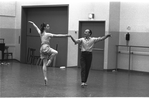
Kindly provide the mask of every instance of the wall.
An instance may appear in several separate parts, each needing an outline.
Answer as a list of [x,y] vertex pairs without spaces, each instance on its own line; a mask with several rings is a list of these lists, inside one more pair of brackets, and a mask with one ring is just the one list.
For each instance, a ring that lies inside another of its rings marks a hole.
[[119,43],[119,34],[120,18],[120,2],[110,2],[110,8],[109,23],[109,32],[112,36],[111,38],[107,39],[107,40],[109,44],[109,46],[107,47],[108,53],[108,55],[107,60],[108,58],[107,62],[108,61],[107,65],[108,63],[107,67],[104,68],[107,69],[115,69],[116,67],[116,45],[120,44]]
[[[138,2],[123,2],[121,3],[120,18],[120,27],[119,44],[122,45],[126,45],[126,43],[125,38],[124,38],[127,31],[126,29],[128,25],[129,26],[131,27],[130,34],[131,38],[129,44],[129,45],[142,46],[149,46],[149,38],[148,40],[149,34],[149,13],[147,13],[149,10],[149,2],[142,3]],[[149,72],[149,65],[148,67],[149,61],[149,56],[148,55],[144,55],[139,54],[135,55],[132,55],[131,58],[131,62],[130,64],[131,70],[144,71]],[[128,54],[119,54],[118,63],[118,68],[123,69],[128,69]],[[136,53],[140,53],[144,52],[148,54],[149,49],[146,49],[134,48],[131,50],[138,52]],[[120,50],[122,50],[126,52],[129,49],[125,48],[120,48]]]
[[[8,1],[0,1],[0,38],[4,38],[5,39],[4,43],[5,41],[6,46],[9,46],[9,50],[11,53],[12,51],[15,58],[15,44],[16,46],[15,41],[15,12],[16,2],[12,1],[6,2]],[[1,60],[1,56],[0,58]]]
[[[18,39],[17,39],[20,34],[21,24],[21,5],[25,6],[25,5],[29,6],[38,5],[50,5],[65,4],[69,4],[69,34],[71,34],[74,38],[78,38],[78,21],[81,20],[88,20],[88,13],[92,12],[95,13],[95,20],[105,20],[106,22],[106,33],[114,33],[114,37],[110,38],[110,39],[105,41],[105,50],[106,48],[105,54],[104,69],[110,69],[114,68],[114,66],[115,62],[111,62],[115,60],[111,60],[113,55],[115,56],[115,54],[111,53],[110,50],[111,48],[113,53],[114,50],[112,45],[114,44],[115,46],[116,42],[114,43],[111,44],[111,41],[115,40],[113,38],[118,38],[116,34],[118,31],[118,25],[119,23],[119,44],[126,44],[124,37],[127,31],[127,29],[126,31],[127,26],[131,26],[130,35],[131,33],[131,39],[129,43],[131,45],[139,45],[148,46],[149,44],[148,38],[149,36],[149,27],[148,29],[149,23],[149,13],[145,13],[149,10],[149,4],[148,2],[144,3],[136,2],[121,2],[119,5],[118,3],[114,4],[109,4],[109,2],[78,2],[80,3],[74,2],[63,2],[49,1],[51,0],[44,2],[36,1],[38,2],[21,1],[17,1],[16,8],[15,25],[10,25],[15,27],[15,31],[15,41],[12,40],[16,46],[16,50],[14,50],[18,53],[14,53],[19,60],[19,49]],[[132,70],[145,71],[149,72],[148,63],[149,58],[148,56],[140,55],[133,55],[131,58],[131,68]],[[68,43],[68,61],[67,65],[70,66],[76,66],[77,64],[77,50],[78,46],[74,45],[72,41],[69,38]],[[126,54],[119,54],[118,67],[119,68],[124,69],[128,69],[128,55]],[[141,52],[145,50],[143,49],[132,49]],[[119,18],[119,14],[120,16],[120,24],[119,21],[115,18]],[[123,49],[120,50],[128,51],[127,50],[127,48]],[[9,21],[9,22],[13,24],[13,22]],[[112,63],[113,65],[109,65]],[[114,6],[115,4],[116,8]],[[116,10],[116,12],[113,11]],[[12,17],[11,20],[13,20]],[[77,33],[74,32],[77,31]],[[116,26],[115,24],[116,21]]]
[[[5,21],[3,25],[7,25],[4,27],[9,27],[4,30],[3,30],[1,25],[1,32],[4,31],[8,31],[4,34],[1,33],[1,35],[7,39],[6,42],[8,42],[8,45],[12,45],[13,47],[14,58],[18,60],[20,60],[20,45],[19,38],[21,34],[21,7],[24,6],[44,5],[56,5],[69,4],[69,25],[68,30],[70,35],[71,34],[74,38],[78,38],[78,32],[79,24],[78,24],[80,20],[86,20],[91,21],[88,19],[88,15],[89,13],[93,13],[95,14],[95,18],[94,20],[102,21],[106,21],[105,32],[106,30],[105,34],[112,33],[113,37],[109,39],[105,40],[104,63],[104,69],[111,69],[115,67],[115,60],[111,60],[114,55],[115,57],[115,54],[113,53],[115,49],[115,47],[114,47],[117,42],[117,39],[114,38],[118,38],[117,32],[119,29],[119,20],[116,19],[119,18],[119,8],[120,4],[118,3],[101,2],[93,1],[89,1],[85,2],[85,1],[78,2],[60,1],[55,1],[51,0],[47,1],[23,1],[19,1],[15,2],[13,6],[12,5],[8,7],[4,7],[2,10],[6,12],[10,12],[10,10],[14,9],[12,12],[7,14],[11,14],[11,17],[7,17],[5,16],[6,19],[1,19]],[[68,54],[67,66],[69,67],[73,66],[77,66],[77,65],[78,59],[77,61],[78,55],[78,46],[73,44],[74,43],[70,40],[72,39],[68,39]],[[7,10],[5,8],[9,8],[9,10],[7,11],[5,11],[3,10]],[[8,23],[5,24],[6,20],[9,20]],[[5,34],[8,33],[8,35]],[[6,26],[9,25],[11,26]],[[11,35],[10,33],[11,31]]]

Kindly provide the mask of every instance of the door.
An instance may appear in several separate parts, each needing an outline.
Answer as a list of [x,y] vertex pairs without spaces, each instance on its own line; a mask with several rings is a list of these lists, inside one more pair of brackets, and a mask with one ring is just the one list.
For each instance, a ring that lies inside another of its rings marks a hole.
[[[105,21],[80,21],[79,24],[79,38],[84,37],[84,32],[87,28],[88,29],[92,30],[92,37],[101,37],[105,35]],[[94,45],[93,54],[91,69],[99,70],[103,70],[104,56],[104,41],[100,41],[98,42]],[[80,67],[80,59],[81,51],[79,47],[78,56],[78,64]]]
[[[26,18],[26,23],[27,21],[26,28],[26,54],[28,48],[32,48],[36,49],[35,54],[35,55],[39,56],[40,54],[40,50],[41,42],[40,37],[36,30],[33,26],[33,25],[28,23],[29,20],[33,21],[40,29],[40,25],[44,22],[49,24],[50,26],[50,33],[59,34],[68,34],[68,6],[56,6],[46,7],[48,6],[42,7],[40,7],[36,6],[38,7],[33,7],[25,8]],[[63,65],[66,66],[67,64],[67,46],[68,38],[52,38],[50,41],[50,46],[58,51],[58,54],[56,60],[56,66],[59,67]]]

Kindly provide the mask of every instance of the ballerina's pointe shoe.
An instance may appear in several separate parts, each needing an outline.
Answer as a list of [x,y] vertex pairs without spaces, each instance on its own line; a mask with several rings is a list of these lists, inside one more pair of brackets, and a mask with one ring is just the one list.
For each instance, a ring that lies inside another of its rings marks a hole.
[[47,79],[44,79],[45,85],[46,87],[47,83]]

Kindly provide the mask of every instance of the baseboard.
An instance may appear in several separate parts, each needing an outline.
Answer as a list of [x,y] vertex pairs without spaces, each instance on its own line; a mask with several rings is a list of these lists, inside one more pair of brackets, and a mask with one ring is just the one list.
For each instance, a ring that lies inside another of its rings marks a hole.
[[66,68],[80,68],[78,66],[74,66],[68,67],[66,65]]
[[143,71],[132,70],[124,69],[116,69],[116,71],[128,72],[135,73],[144,73],[149,74],[149,72]]
[[[4,61],[16,61],[20,63],[21,63],[19,60],[15,59],[6,59],[8,60],[4,59]],[[1,59],[0,59],[1,62],[3,60]]]

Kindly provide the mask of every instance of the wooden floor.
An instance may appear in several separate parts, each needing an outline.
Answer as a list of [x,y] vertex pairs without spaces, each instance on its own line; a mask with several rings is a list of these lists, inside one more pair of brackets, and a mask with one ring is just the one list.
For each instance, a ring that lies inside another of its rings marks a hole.
[[89,75],[88,82],[88,86],[84,88],[80,87],[81,82],[80,73],[80,69],[78,68],[70,68],[62,69],[58,68],[48,67],[48,77],[49,81],[47,86],[44,85],[42,69],[42,67],[40,66],[31,65],[23,64],[16,62],[11,62],[10,65],[0,65],[0,97],[149,97],[149,74],[147,73],[130,72],[122,71],[113,72],[109,71],[103,71],[91,70]]

